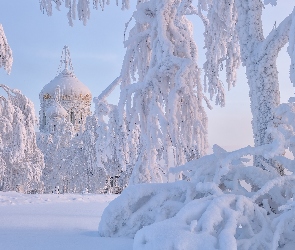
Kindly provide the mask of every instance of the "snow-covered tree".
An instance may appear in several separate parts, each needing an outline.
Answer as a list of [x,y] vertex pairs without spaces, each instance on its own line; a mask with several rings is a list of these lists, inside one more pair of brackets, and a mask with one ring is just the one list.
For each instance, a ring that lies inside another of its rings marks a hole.
[[[250,90],[251,109],[253,116],[253,121],[252,123],[255,143],[256,147],[271,142],[266,132],[267,127],[274,117],[274,110],[280,103],[278,75],[276,61],[281,48],[290,40],[289,52],[292,57],[294,35],[290,26],[294,27],[294,14],[289,15],[268,34],[264,37],[261,17],[264,5],[261,0],[220,0],[206,1],[199,1],[199,9],[198,13],[204,21],[205,27],[205,41],[207,61],[205,64],[205,74],[208,81],[210,94],[220,90],[220,86],[219,69],[225,65],[227,76],[226,80],[229,86],[234,85],[236,78],[236,72],[240,59],[246,68],[246,73]],[[259,156],[255,156],[255,160],[256,164],[262,167],[265,160]],[[271,1],[265,0],[264,3],[275,5],[276,1]],[[218,99],[216,102],[223,105],[223,101]],[[206,16],[201,13],[206,10]],[[291,65],[291,75],[294,70]]]
[[[96,163],[95,156],[95,149],[94,136],[90,127],[90,122],[87,122],[87,126],[86,131],[77,137],[73,126],[65,117],[57,117],[52,122],[55,129],[50,133],[38,133],[38,145],[45,157],[45,166],[42,177],[45,187],[45,192],[50,193],[55,192],[56,187],[58,187],[60,193],[81,193],[85,191],[93,193],[98,193],[102,192],[105,185],[105,181],[106,177],[102,168],[99,168]],[[47,126],[51,126],[50,121]],[[49,117],[49,113],[47,112],[47,116]]]
[[[95,128],[96,138],[95,142],[96,146],[96,151],[97,165],[104,168],[107,178],[106,188],[108,192],[119,192],[128,185],[130,174],[130,164],[126,166],[126,157],[130,160],[133,156],[125,156],[125,152],[135,152],[137,143],[133,143],[134,149],[132,150],[128,150],[128,145],[124,141],[124,134],[121,133],[121,125],[119,122],[118,106],[109,104],[104,100],[106,94],[102,93],[101,98],[95,98],[94,102],[96,103],[95,114],[88,119],[96,120],[92,123]],[[133,162],[136,155],[134,155]]]
[[[207,61],[204,65],[205,79],[205,91],[209,92],[211,98],[216,97],[215,102],[221,106],[225,106],[225,96],[222,82],[219,76],[220,70],[226,69],[226,81],[229,87],[236,85],[236,73],[241,61],[246,68],[246,73],[250,90],[251,109],[253,116],[253,122],[252,122],[255,145],[259,146],[269,142],[270,138],[266,138],[266,128],[273,118],[274,109],[279,105],[279,89],[278,74],[276,64],[277,57],[282,47],[290,41],[290,45],[288,50],[292,58],[294,57],[293,53],[294,49],[294,38],[292,31],[294,28],[294,13],[285,18],[280,24],[275,24],[274,29],[268,34],[264,36],[261,16],[265,5],[269,4],[276,5],[277,0],[199,0],[192,6],[192,1],[186,0],[181,0],[180,2],[185,11],[185,14],[198,14],[203,21],[205,26],[204,35]],[[73,14],[76,10],[80,13],[84,13],[78,17],[85,23],[90,16],[90,6],[91,2],[87,0],[78,0],[77,9],[74,1],[66,1],[65,5]],[[42,1],[41,8],[47,11],[48,15],[52,13],[52,4],[47,4],[54,1]],[[94,0],[93,4],[96,9],[100,3],[102,8],[111,1],[100,1]],[[255,159],[256,164],[262,166],[263,159],[259,155]],[[122,8],[129,8],[129,1],[122,0]],[[291,73],[294,77],[294,64],[292,59]],[[137,1],[138,6],[145,2],[149,4],[150,1]],[[58,1],[58,8],[62,2]],[[72,16],[68,15],[70,21]]]
[[[7,85],[0,84],[0,89],[6,92],[6,97],[0,95],[0,190],[9,191],[16,191],[30,193],[43,192],[43,184],[41,180],[42,169],[44,168],[44,162],[43,155],[36,145],[35,127],[37,124],[37,119],[36,117],[33,103],[17,89],[10,89]],[[2,25],[0,23],[0,68],[3,67],[9,75],[13,62],[12,51],[7,41]]]
[[104,191],[106,177],[103,169],[98,167],[93,160],[92,150],[93,146],[90,140],[88,141],[88,130],[86,130],[80,137],[72,136],[70,132],[73,127],[70,122],[64,121],[59,123],[59,129],[52,134],[46,133],[38,133],[38,145],[44,154],[45,158],[45,168],[43,171],[42,179],[44,182],[45,188],[45,192],[50,193],[55,192],[56,187],[59,187],[59,193],[81,193],[86,190],[90,193],[99,193]]
[[6,92],[7,96],[8,97],[0,96],[0,142],[1,182],[1,190],[8,191],[18,191],[28,193],[43,192],[43,184],[41,180],[42,169],[44,168],[44,162],[43,155],[36,145],[35,127],[37,122],[33,103],[17,89],[10,89],[7,85],[0,84],[0,88]]
[[82,147],[82,158],[84,162],[82,165],[84,166],[88,184],[87,188],[88,192],[93,193],[102,192],[105,187],[106,178],[106,174],[104,168],[98,165],[97,158],[96,145],[98,141],[98,137],[96,127],[97,129],[97,120],[95,116],[88,116],[87,118],[85,132],[81,135]]
[[169,152],[173,151],[173,157],[176,165],[180,165],[190,160],[204,155],[207,147],[207,117],[202,105],[203,98],[202,85],[200,79],[200,70],[197,65],[197,48],[192,36],[192,23],[183,15],[188,7],[183,5],[181,1],[146,1],[138,4],[133,15],[136,24],[130,31],[128,40],[124,42],[127,49],[121,73],[122,80],[119,107],[121,115],[125,115],[126,124],[124,128],[128,139],[137,124],[140,128],[139,140],[140,146],[138,158],[135,164],[131,178],[131,183],[152,182],[162,182],[162,173],[168,174]]
[[[262,146],[242,148],[233,152],[228,152],[216,145],[213,148],[214,153],[192,161],[173,170],[172,173],[183,172],[190,178],[190,182],[182,181],[166,184],[142,184],[130,187],[124,190],[121,196],[112,202],[105,210],[99,226],[100,236],[115,237],[121,236],[134,238],[133,249],[195,249],[284,249],[295,245],[294,236],[295,224],[294,215],[295,209],[293,200],[295,195],[294,154],[295,125],[293,121],[295,116],[295,103],[281,104],[274,112],[275,116],[273,123],[267,128],[267,133],[273,142]],[[266,159],[273,159],[281,164],[290,174],[282,177],[278,169],[264,162],[264,169],[250,165],[248,156],[254,156],[261,155]],[[294,155],[292,159],[286,158],[285,154],[287,149]]]

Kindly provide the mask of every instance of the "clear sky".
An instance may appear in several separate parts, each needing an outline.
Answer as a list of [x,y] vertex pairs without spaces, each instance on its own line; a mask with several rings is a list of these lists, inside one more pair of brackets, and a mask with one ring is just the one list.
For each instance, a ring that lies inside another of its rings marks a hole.
[[[50,18],[40,12],[38,0],[0,0],[0,22],[3,26],[9,43],[13,51],[14,61],[11,76],[7,75],[4,70],[0,68],[0,82],[10,87],[19,89],[34,102],[37,113],[39,109],[39,93],[45,84],[52,80],[56,75],[63,46],[68,45],[71,52],[73,66],[77,77],[90,88],[94,97],[99,95],[120,73],[125,51],[123,44],[123,37],[125,24],[131,16],[133,10],[123,11],[113,3],[103,11],[92,10],[91,17],[86,27],[80,21],[75,21],[73,28],[68,25],[65,7],[59,12],[55,10]],[[239,70],[237,86],[226,93],[226,108],[215,107],[212,111],[207,110],[209,121],[209,141],[211,145],[217,144],[230,150],[253,144],[251,124],[250,102],[248,95],[249,90],[243,67]],[[278,7],[266,7],[263,16],[265,34],[272,30],[275,22],[280,23],[285,17],[291,13],[294,6],[294,0],[278,0]],[[278,67],[280,82],[281,102],[287,102],[288,98],[293,95],[294,91],[289,79],[289,70],[290,60],[284,47],[278,59]],[[203,46],[203,27],[198,17],[190,17],[194,25],[194,36],[199,48],[199,66],[201,67],[205,60]],[[110,98],[109,102],[118,103],[118,90]]]

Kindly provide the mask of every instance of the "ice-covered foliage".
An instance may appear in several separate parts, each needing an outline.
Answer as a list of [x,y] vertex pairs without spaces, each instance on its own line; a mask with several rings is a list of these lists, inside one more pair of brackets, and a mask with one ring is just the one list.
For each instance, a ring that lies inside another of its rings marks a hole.
[[122,80],[119,107],[120,122],[126,124],[121,127],[126,136],[128,142],[132,142],[134,129],[139,125],[139,149],[137,158],[130,181],[133,184],[145,182],[161,182],[164,174],[168,173],[169,152],[172,152],[175,165],[180,165],[190,160],[204,155],[207,147],[207,117],[203,108],[202,102],[204,98],[200,78],[200,70],[197,65],[197,48],[192,35],[192,24],[184,15],[185,11],[191,5],[183,6],[182,1],[157,1],[153,0],[139,3],[133,15],[135,26],[130,30],[128,40],[124,42],[127,50],[124,60],[121,75]]
[[[89,20],[91,12],[91,5],[93,5],[93,9],[97,9],[101,8],[103,10],[105,7],[105,5],[109,5],[111,1],[109,0],[39,0],[40,4],[40,8],[43,13],[46,12],[48,16],[52,16],[53,5],[58,11],[64,3],[65,8],[69,9],[68,10],[67,17],[68,17],[69,25],[73,27],[73,20],[75,20],[77,15],[79,20],[83,22],[84,25],[86,25],[88,20]],[[128,9],[129,7],[129,0],[121,0],[122,9]],[[119,0],[114,0],[114,1],[117,5],[119,4]]]
[[41,179],[42,170],[44,167],[44,162],[43,155],[36,145],[35,127],[37,122],[33,103],[17,89],[10,89],[8,86],[0,84],[0,90],[6,92],[6,97],[0,95],[0,177],[0,189],[6,191],[18,191],[28,193],[43,192],[43,185]]
[[50,133],[39,133],[37,142],[45,157],[45,168],[43,171],[42,180],[44,181],[45,191],[47,193],[57,192],[62,193],[80,193],[84,192],[97,193],[103,192],[106,177],[103,169],[97,166],[95,156],[95,136],[92,132],[90,120],[87,124],[87,128],[83,134],[76,136],[73,125],[64,118],[53,121],[56,129]]
[[2,66],[6,70],[8,74],[11,72],[12,63],[13,63],[12,51],[7,41],[3,28],[3,27],[0,23],[0,69]]
[[[219,75],[219,71],[223,69],[223,64],[225,64],[227,75],[226,81],[229,86],[234,85],[236,72],[240,59],[246,68],[246,73],[250,90],[251,109],[253,116],[253,122],[252,122],[254,137],[256,147],[271,142],[266,131],[269,122],[271,122],[274,116],[274,110],[279,104],[279,85],[277,68],[276,63],[278,55],[282,47],[290,40],[289,53],[293,59],[294,35],[293,28],[294,13],[287,17],[268,34],[264,38],[262,19],[262,12],[265,4],[269,4],[276,5],[276,1],[264,1],[264,3],[260,0],[208,0],[203,5],[199,4],[199,14],[202,18],[206,27],[205,36],[206,57],[205,70],[206,77],[209,82],[209,90],[211,94],[210,87],[215,91],[218,90],[218,85],[220,81]],[[255,156],[255,164],[261,166],[264,159],[259,156]],[[293,71],[291,65],[291,77]]]
[[204,37],[205,39],[206,55],[207,60],[204,65],[205,77],[205,91],[207,88],[211,98],[216,95],[215,103],[218,105],[225,106],[225,101],[223,84],[220,79],[219,74],[225,66],[226,74],[226,80],[228,87],[235,86],[236,82],[236,71],[240,65],[240,50],[237,31],[236,28],[237,12],[234,4],[234,0],[224,1],[213,0],[210,4],[209,10],[206,16],[201,13],[203,9],[207,10],[208,6],[199,1],[198,8],[198,13],[203,21],[205,28]]
[[[117,105],[108,104],[104,98],[106,97],[106,93],[102,93],[103,98],[95,98],[94,101],[96,105],[93,117],[96,121],[95,124],[96,142],[96,151],[97,165],[104,169],[107,177],[107,191],[113,193],[121,192],[128,184],[130,176],[132,170],[130,164],[126,165],[127,157],[129,162],[135,161],[137,146],[139,144],[134,141],[132,149],[128,150],[128,145],[125,141],[125,138],[121,131],[121,124],[119,120],[118,108]],[[126,151],[130,154],[125,154]]]
[[[134,249],[159,249],[163,250],[178,249],[207,249],[279,249],[294,242],[295,223],[294,216],[294,200],[295,191],[294,158],[295,126],[294,122],[295,114],[295,103],[290,102],[275,109],[275,117],[267,130],[267,134],[271,139],[271,143],[260,146],[243,148],[229,153],[215,144],[212,155],[208,155],[171,170],[172,174],[181,172],[190,178],[190,182],[179,182],[167,184],[147,185],[136,185],[128,188],[105,209],[99,228],[100,235],[112,237],[122,236],[134,237]],[[249,156],[253,157],[257,155],[263,156],[263,167],[251,166]],[[294,155],[290,158],[285,157],[286,149]],[[269,164],[269,159],[273,159],[277,164]]]
[[[128,59],[122,71],[125,75],[130,72],[134,71],[139,83],[143,81],[139,75],[143,74],[149,77],[153,67],[149,63],[157,63],[161,60],[169,65],[167,58],[161,58],[159,54],[166,55],[165,49],[160,48],[168,45],[167,40],[178,46],[187,40],[190,45],[191,39],[181,39],[184,33],[190,31],[190,24],[185,20],[184,15],[189,14],[198,14],[203,21],[205,28],[204,32],[206,55],[207,60],[204,65],[205,81],[205,91],[209,92],[211,99],[215,98],[216,104],[225,106],[225,98],[223,84],[220,78],[220,73],[225,67],[226,73],[226,81],[229,88],[236,84],[236,73],[241,61],[245,67],[250,90],[251,108],[253,116],[253,130],[256,147],[270,142],[266,132],[267,125],[273,118],[275,109],[279,104],[279,85],[276,61],[281,48],[290,41],[288,50],[292,61],[290,69],[291,79],[294,83],[294,13],[287,17],[268,34],[264,37],[261,15],[266,4],[277,5],[277,0],[201,0],[194,2],[187,0],[178,0],[173,3],[168,1],[157,1],[157,8],[154,1],[144,1],[137,1],[137,9],[133,16],[137,23],[130,34],[130,39],[126,42]],[[79,16],[84,23],[88,20],[91,1],[85,0],[79,0],[78,11],[84,14]],[[155,48],[160,50],[152,52],[159,56],[155,58],[148,52],[153,50],[153,35],[145,34],[152,31],[153,20],[157,20],[158,26],[157,38],[159,42]],[[51,14],[52,2],[56,3],[58,9],[63,1],[41,0],[41,8]],[[64,2],[70,14],[77,2],[68,0]],[[111,1],[100,1],[94,0],[93,4],[96,9],[100,2],[102,8]],[[255,164],[260,166],[264,160],[259,156],[255,156]],[[122,0],[122,8],[128,8],[130,2]],[[160,25],[163,20],[168,24],[174,22],[174,26]],[[183,51],[176,52],[172,46],[170,52],[180,55]],[[168,19],[163,10],[169,10],[171,14]],[[132,97],[136,97],[134,90],[130,90]],[[133,87],[138,89],[141,84],[137,84]],[[165,40],[160,39],[165,37],[165,31],[168,35]],[[159,175],[155,175],[153,179],[159,179]],[[132,45],[137,52],[133,54]],[[68,14],[70,21],[72,15]],[[185,45],[180,47],[186,49]],[[169,39],[169,35],[174,38]],[[189,57],[193,57],[193,52]]]

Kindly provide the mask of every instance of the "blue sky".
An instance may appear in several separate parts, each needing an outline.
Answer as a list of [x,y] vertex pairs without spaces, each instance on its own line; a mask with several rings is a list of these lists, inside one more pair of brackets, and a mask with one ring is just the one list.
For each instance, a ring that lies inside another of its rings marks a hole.
[[[69,27],[66,16],[66,11],[63,7],[61,12],[55,11],[51,17],[41,13],[39,6],[39,1],[19,0],[1,0],[0,21],[3,26],[9,43],[13,51],[14,63],[10,77],[0,68],[0,82],[14,88],[18,88],[35,103],[36,113],[39,109],[39,93],[45,84],[52,80],[56,75],[63,46],[68,45],[71,52],[73,66],[77,77],[88,86],[94,96],[98,96],[120,73],[122,63],[125,51],[123,44],[123,36],[125,25],[132,14],[132,10],[124,11],[112,4],[103,11],[92,10],[91,17],[86,27],[80,21],[75,21],[74,27]],[[243,67],[239,71],[237,86],[228,92],[226,96],[226,108],[214,107],[213,111],[208,110],[209,126],[209,141],[211,145],[218,144],[230,150],[253,143],[251,123],[250,105],[247,82]],[[275,22],[280,23],[287,15],[291,13],[294,5],[294,0],[280,0],[277,7],[266,7],[263,16],[265,35],[271,30]],[[278,59],[278,66],[280,82],[281,101],[285,103],[294,91],[289,79],[289,58],[284,47]],[[203,27],[197,17],[191,17],[194,27],[194,36],[199,48],[199,67],[203,65],[205,59],[203,47]],[[110,98],[110,102],[114,103],[118,102],[118,90]]]

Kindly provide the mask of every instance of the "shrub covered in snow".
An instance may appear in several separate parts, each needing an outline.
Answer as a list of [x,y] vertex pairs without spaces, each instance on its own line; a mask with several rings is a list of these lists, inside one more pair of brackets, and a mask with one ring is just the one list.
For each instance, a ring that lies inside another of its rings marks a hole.
[[[212,148],[215,153],[190,162],[171,171],[175,173],[182,172],[189,177],[190,182],[183,181],[174,183],[153,185],[136,185],[128,188],[115,200],[105,210],[98,230],[102,236],[121,236],[134,237],[134,249],[159,249],[163,250],[180,249],[278,249],[293,242],[295,229],[294,208],[295,183],[294,166],[295,160],[284,156],[287,149],[294,154],[295,126],[294,120],[295,110],[295,103],[281,104],[275,111],[275,118],[266,133],[272,138],[272,143],[256,147],[248,147],[232,152],[228,152],[216,145]],[[265,160],[262,168],[255,166],[250,166],[249,156],[262,155]],[[277,164],[269,164],[267,159],[272,159]]]

